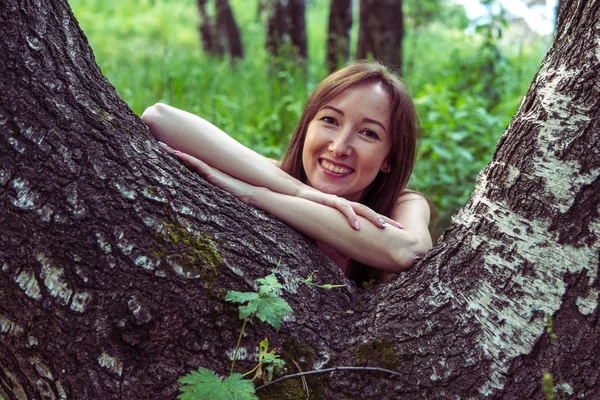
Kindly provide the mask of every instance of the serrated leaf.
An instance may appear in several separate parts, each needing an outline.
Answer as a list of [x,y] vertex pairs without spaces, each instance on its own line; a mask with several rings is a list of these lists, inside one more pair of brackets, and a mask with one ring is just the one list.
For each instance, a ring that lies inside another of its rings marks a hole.
[[278,330],[281,324],[283,316],[287,313],[293,313],[292,309],[286,301],[274,293],[269,293],[259,297],[259,298],[253,301],[257,303],[257,307],[256,316],[263,322],[267,322],[277,330]]
[[250,302],[250,301],[255,299],[259,296],[258,293],[254,292],[241,292],[237,291],[229,290],[226,295],[225,298],[226,301],[237,303],[241,303]]
[[251,381],[242,379],[242,375],[236,373],[222,381],[210,370],[201,367],[197,372],[193,371],[179,380],[183,385],[179,388],[183,393],[178,394],[178,398],[182,400],[259,400],[255,393],[255,389]]
[[260,294],[265,294],[275,292],[280,289],[284,288],[284,286],[280,284],[273,272],[265,277],[255,280],[260,284],[259,291]]
[[258,304],[260,300],[260,298],[256,298],[248,303],[247,305],[239,306],[238,309],[239,313],[239,317],[240,319],[244,319],[249,317],[253,315],[257,312]]

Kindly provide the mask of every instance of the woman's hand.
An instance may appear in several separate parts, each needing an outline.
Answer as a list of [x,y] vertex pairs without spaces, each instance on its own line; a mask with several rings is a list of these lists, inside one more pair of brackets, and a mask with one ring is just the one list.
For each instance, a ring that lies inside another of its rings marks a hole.
[[295,196],[334,208],[343,214],[353,229],[360,230],[360,225],[356,216],[359,215],[370,221],[378,228],[383,229],[389,225],[398,228],[403,229],[402,225],[394,220],[386,216],[377,213],[368,207],[360,203],[349,201],[343,198],[333,195],[324,193],[312,188],[299,189]]

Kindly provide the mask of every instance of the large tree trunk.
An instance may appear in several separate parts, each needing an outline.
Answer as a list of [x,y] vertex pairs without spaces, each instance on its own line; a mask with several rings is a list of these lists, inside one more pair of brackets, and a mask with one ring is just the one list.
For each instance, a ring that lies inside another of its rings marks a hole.
[[392,67],[398,74],[402,75],[402,50],[403,28],[402,0],[360,0],[359,27],[359,34],[357,48],[357,59],[364,59],[371,56],[375,59],[379,60]]
[[327,54],[326,59],[328,71],[331,73],[349,61],[350,55],[350,32],[352,25],[352,0],[332,0],[330,7],[327,46]]
[[[4,0],[0,9],[0,227],[0,397],[6,399],[126,399],[175,398],[178,377],[200,365],[226,374],[241,324],[235,307],[223,301],[224,290],[254,290],[253,282],[274,267],[294,312],[278,333],[262,324],[250,324],[242,341],[240,371],[252,365],[258,342],[266,336],[288,362],[289,371],[319,369],[326,366],[363,365],[393,368],[401,375],[342,373],[308,379],[312,398],[462,398],[543,399],[542,373],[551,372],[561,392],[573,398],[595,398],[599,386],[600,342],[598,298],[600,173],[600,56],[600,1],[565,1],[555,41],[518,112],[499,143],[493,160],[480,176],[474,194],[442,238],[422,262],[393,281],[364,291],[349,286],[329,291],[297,283],[316,268],[320,282],[345,283],[342,273],[306,240],[284,224],[231,198],[160,151],[143,124],[119,97],[97,67],[86,40],[64,0],[39,3]],[[281,399],[286,392],[304,398],[300,383],[290,380],[269,389],[271,397]],[[552,315],[555,341],[546,332],[545,314]]]

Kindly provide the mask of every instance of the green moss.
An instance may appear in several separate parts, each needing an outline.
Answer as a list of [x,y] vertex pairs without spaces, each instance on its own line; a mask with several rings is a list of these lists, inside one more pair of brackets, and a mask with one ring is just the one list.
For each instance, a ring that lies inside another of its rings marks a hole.
[[154,235],[155,242],[156,246],[151,250],[154,256],[166,263],[175,263],[181,266],[183,274],[187,276],[194,275],[199,275],[212,288],[214,281],[219,274],[219,267],[223,260],[223,258],[219,252],[219,248],[226,248],[225,242],[215,239],[205,232],[201,234],[190,232],[187,227],[180,224],[171,223],[163,221],[162,223],[163,227],[162,231]]
[[151,194],[156,194],[156,189],[150,186],[148,186],[145,188],[148,193]]
[[396,356],[396,342],[392,339],[377,339],[358,346],[354,353],[354,360],[356,365],[361,366],[381,367],[384,368],[394,370],[400,365]]
[[[285,374],[291,374],[300,372],[296,364],[305,372],[312,370],[317,360],[316,354],[312,346],[308,344],[298,343],[286,337],[283,343],[280,353],[280,357],[286,362],[286,369]],[[303,400],[307,399],[307,395],[304,389],[300,378],[289,379],[258,392],[258,395],[261,400]],[[308,399],[323,399],[326,387],[327,387],[328,375],[317,375],[306,377],[306,381],[309,389],[309,395]],[[330,367],[326,365],[324,368]]]

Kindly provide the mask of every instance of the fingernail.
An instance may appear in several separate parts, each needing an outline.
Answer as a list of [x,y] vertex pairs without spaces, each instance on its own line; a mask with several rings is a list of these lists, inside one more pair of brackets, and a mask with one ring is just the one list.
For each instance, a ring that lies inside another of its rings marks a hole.
[[360,225],[358,221],[355,221],[354,226],[356,230],[359,230],[360,229]]
[[167,145],[167,144],[161,141],[158,141],[158,144],[161,146],[166,147]]
[[378,221],[382,227],[384,227],[388,224],[381,218],[379,218]]
[[395,223],[398,228],[403,229],[404,227],[401,223],[397,222]]
[[174,150],[173,153],[176,154],[184,154],[182,152],[178,150]]

